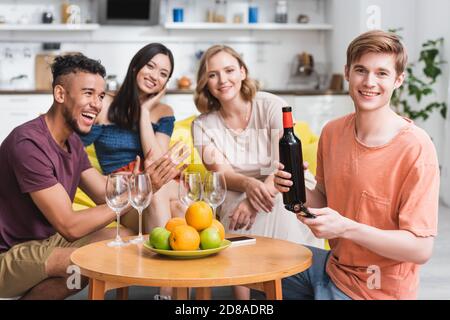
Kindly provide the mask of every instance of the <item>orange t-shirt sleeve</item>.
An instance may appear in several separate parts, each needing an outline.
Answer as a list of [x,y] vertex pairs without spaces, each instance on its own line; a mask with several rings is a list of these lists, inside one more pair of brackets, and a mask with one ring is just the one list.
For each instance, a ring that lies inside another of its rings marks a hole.
[[318,145],[317,155],[317,159],[316,176],[315,175],[317,185],[319,185],[319,188],[321,192],[325,195],[326,195],[325,179],[324,174],[324,153],[328,151],[325,150],[327,145],[329,145],[328,140],[328,133],[327,135],[329,124],[327,124],[322,130],[319,140]]
[[427,156],[419,157],[416,163],[411,169],[403,185],[400,202],[399,225],[400,229],[409,231],[419,237],[424,237],[435,236],[437,233],[438,207],[439,197],[439,169],[437,159],[435,152],[431,151]]

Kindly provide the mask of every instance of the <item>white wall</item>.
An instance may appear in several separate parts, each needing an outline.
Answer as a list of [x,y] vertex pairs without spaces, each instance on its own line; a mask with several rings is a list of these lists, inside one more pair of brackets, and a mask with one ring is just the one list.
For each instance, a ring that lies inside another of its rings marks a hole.
[[[447,18],[450,11],[450,1],[446,0],[417,0],[417,13],[421,12],[417,16],[417,40],[418,44],[430,39],[435,39],[440,37],[444,37],[444,46],[442,52],[442,59],[448,62],[443,65],[443,75],[436,87],[436,95],[432,98],[441,101],[449,101],[449,95],[450,45],[450,19]],[[445,201],[447,205],[450,205],[450,147],[449,143],[450,135],[450,119],[444,121],[440,115],[434,114],[430,119],[420,125],[427,130],[433,138],[435,144],[437,149],[440,162],[442,166],[441,175],[441,199]],[[450,111],[447,117],[450,118]]]
[[[345,63],[345,53],[348,43],[358,34],[368,30],[366,23],[370,15],[367,11],[368,6],[378,6],[380,10],[380,25],[382,29],[403,28],[404,30],[400,32],[408,51],[410,62],[417,61],[422,43],[430,39],[444,38],[444,46],[442,52],[442,59],[450,63],[450,20],[448,16],[450,9],[450,1],[445,0],[332,0],[331,21],[335,25],[331,41],[333,50],[332,57],[334,72],[341,72]],[[442,166],[441,189],[441,198],[450,205],[450,149],[448,141],[450,137],[450,120],[444,121],[437,111],[427,120],[423,121],[417,120],[416,124],[425,129],[432,137],[438,153],[439,161]],[[428,99],[422,101],[420,105],[412,101],[413,108],[423,108],[427,101],[449,101],[449,72],[450,66],[447,62],[443,67],[443,75],[435,87],[436,93]]]
[[384,30],[404,28],[401,34],[407,47],[409,53],[414,56],[416,51],[415,46],[415,19],[416,11],[415,0],[329,0],[331,5],[330,12],[330,20],[334,27],[331,36],[331,52],[332,69],[334,73],[343,73],[345,62],[346,64],[346,49],[350,42],[359,34],[369,30],[368,23],[373,22],[374,14],[369,8],[375,6],[379,8],[379,27]]
[[333,73],[344,73],[344,66],[346,62],[346,49],[351,40],[361,33],[359,23],[362,18],[360,15],[360,8],[361,4],[359,0],[348,0],[344,1],[340,0],[330,0],[330,20],[334,27],[331,36],[331,48],[330,48]]

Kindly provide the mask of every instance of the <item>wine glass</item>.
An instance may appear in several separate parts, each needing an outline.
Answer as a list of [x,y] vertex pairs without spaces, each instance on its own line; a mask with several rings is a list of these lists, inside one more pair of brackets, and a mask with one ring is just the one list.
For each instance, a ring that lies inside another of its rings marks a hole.
[[179,185],[179,199],[184,205],[188,206],[192,204],[193,202],[198,201],[202,199],[202,183],[200,173],[194,172],[184,171],[181,175]]
[[120,247],[128,244],[123,241],[119,234],[120,220],[121,211],[126,208],[129,203],[128,192],[128,178],[129,174],[123,173],[114,173],[109,175],[108,175],[107,179],[105,196],[107,205],[115,212],[117,217],[116,238],[112,241],[108,243],[108,246],[113,247]]
[[205,177],[204,192],[204,198],[213,209],[214,214],[214,218],[216,218],[216,209],[222,204],[225,199],[227,190],[226,186],[226,182],[223,173],[217,172],[208,172]]
[[137,244],[144,242],[144,238],[142,234],[142,213],[144,209],[148,207],[151,201],[152,193],[152,187],[150,177],[147,173],[138,173],[130,176],[129,181],[129,200],[131,205],[138,211],[139,219],[139,232],[138,236],[129,242]]

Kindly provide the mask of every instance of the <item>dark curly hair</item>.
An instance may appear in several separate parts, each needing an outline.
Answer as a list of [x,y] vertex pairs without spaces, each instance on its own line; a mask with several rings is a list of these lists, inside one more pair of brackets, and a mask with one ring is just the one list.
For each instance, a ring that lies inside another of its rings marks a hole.
[[57,84],[60,84],[60,78],[71,73],[84,72],[95,74],[98,74],[104,78],[106,74],[105,68],[99,61],[91,59],[87,57],[80,53],[75,54],[70,54],[57,56],[51,66],[52,73],[53,77],[52,87],[54,88]]

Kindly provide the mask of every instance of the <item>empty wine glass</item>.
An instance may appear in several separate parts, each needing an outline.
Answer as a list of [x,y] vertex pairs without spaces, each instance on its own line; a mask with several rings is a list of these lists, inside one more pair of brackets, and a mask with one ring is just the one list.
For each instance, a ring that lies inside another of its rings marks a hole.
[[226,186],[226,182],[223,173],[217,172],[208,172],[205,178],[204,189],[204,198],[213,209],[215,219],[216,217],[216,209],[222,204],[225,199],[227,190]]
[[131,205],[138,211],[139,227],[139,232],[138,236],[129,242],[137,244],[144,242],[144,238],[142,234],[142,213],[144,209],[148,207],[151,201],[152,193],[152,187],[150,178],[148,174],[144,173],[138,173],[130,176],[129,181],[129,200]]
[[196,172],[192,172],[184,171],[181,175],[179,185],[179,199],[184,205],[188,206],[192,204],[193,202],[198,201],[202,199],[202,183],[200,173]]
[[108,243],[108,246],[113,247],[120,247],[128,244],[123,241],[119,234],[120,220],[120,215],[122,210],[127,207],[129,203],[128,192],[128,178],[129,174],[121,173],[115,173],[108,175],[107,179],[105,196],[107,205],[115,212],[117,217],[116,238],[112,241]]

